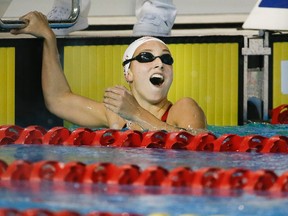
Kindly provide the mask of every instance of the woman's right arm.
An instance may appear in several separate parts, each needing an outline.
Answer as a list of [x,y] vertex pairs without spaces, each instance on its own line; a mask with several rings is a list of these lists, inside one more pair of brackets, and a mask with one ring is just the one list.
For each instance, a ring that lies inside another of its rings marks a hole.
[[48,110],[61,118],[82,126],[93,127],[107,127],[106,110],[102,103],[96,102],[92,100],[72,93],[66,78],[63,72],[59,57],[56,38],[53,32],[49,26],[46,18],[42,13],[36,12],[31,12],[21,18],[21,19],[28,23],[24,29],[15,29],[10,32],[13,34],[30,34],[44,39],[43,44],[42,76],[42,86],[45,102]]

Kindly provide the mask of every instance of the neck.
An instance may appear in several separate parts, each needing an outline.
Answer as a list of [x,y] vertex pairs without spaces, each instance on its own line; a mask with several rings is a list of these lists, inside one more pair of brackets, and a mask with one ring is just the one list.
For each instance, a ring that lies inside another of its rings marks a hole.
[[166,99],[168,98],[166,98],[160,102],[156,104],[152,104],[146,101],[138,101],[139,105],[146,110],[158,118],[161,118],[163,114],[168,108],[170,106],[171,102]]

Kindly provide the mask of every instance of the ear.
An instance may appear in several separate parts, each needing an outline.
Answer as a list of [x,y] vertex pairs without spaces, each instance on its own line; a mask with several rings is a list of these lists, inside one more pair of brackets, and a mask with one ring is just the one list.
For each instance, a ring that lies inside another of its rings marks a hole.
[[125,77],[127,82],[130,83],[133,81],[133,74],[131,70],[130,71],[130,67],[127,72]]

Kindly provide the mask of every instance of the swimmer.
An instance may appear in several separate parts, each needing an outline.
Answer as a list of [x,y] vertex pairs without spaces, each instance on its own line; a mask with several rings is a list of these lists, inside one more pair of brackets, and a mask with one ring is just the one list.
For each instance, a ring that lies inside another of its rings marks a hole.
[[93,128],[98,127],[104,128],[121,129],[125,127],[133,130],[146,131],[164,130],[169,132],[176,131],[187,131],[194,135],[206,131],[206,118],[203,111],[196,101],[191,98],[182,98],[173,104],[168,100],[167,95],[173,80],[173,59],[168,47],[163,41],[153,37],[143,37],[133,42],[125,51],[122,64],[124,69],[124,75],[126,80],[129,85],[129,89],[123,86],[119,85],[108,88],[105,91],[103,101],[97,101],[75,94],[71,91],[70,87],[63,72],[58,53],[56,39],[55,35],[49,26],[46,16],[39,12],[31,12],[21,18],[28,24],[24,29],[15,29],[11,30],[11,34],[29,34],[39,38],[43,38],[42,86],[45,103],[49,111],[61,118],[83,127]]

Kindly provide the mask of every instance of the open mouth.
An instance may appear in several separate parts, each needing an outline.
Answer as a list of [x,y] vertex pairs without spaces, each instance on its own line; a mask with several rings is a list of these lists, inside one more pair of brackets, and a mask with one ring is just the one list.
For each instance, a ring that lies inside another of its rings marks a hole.
[[164,81],[164,77],[162,75],[158,74],[154,74],[150,79],[150,81],[153,85],[158,86],[160,86]]

